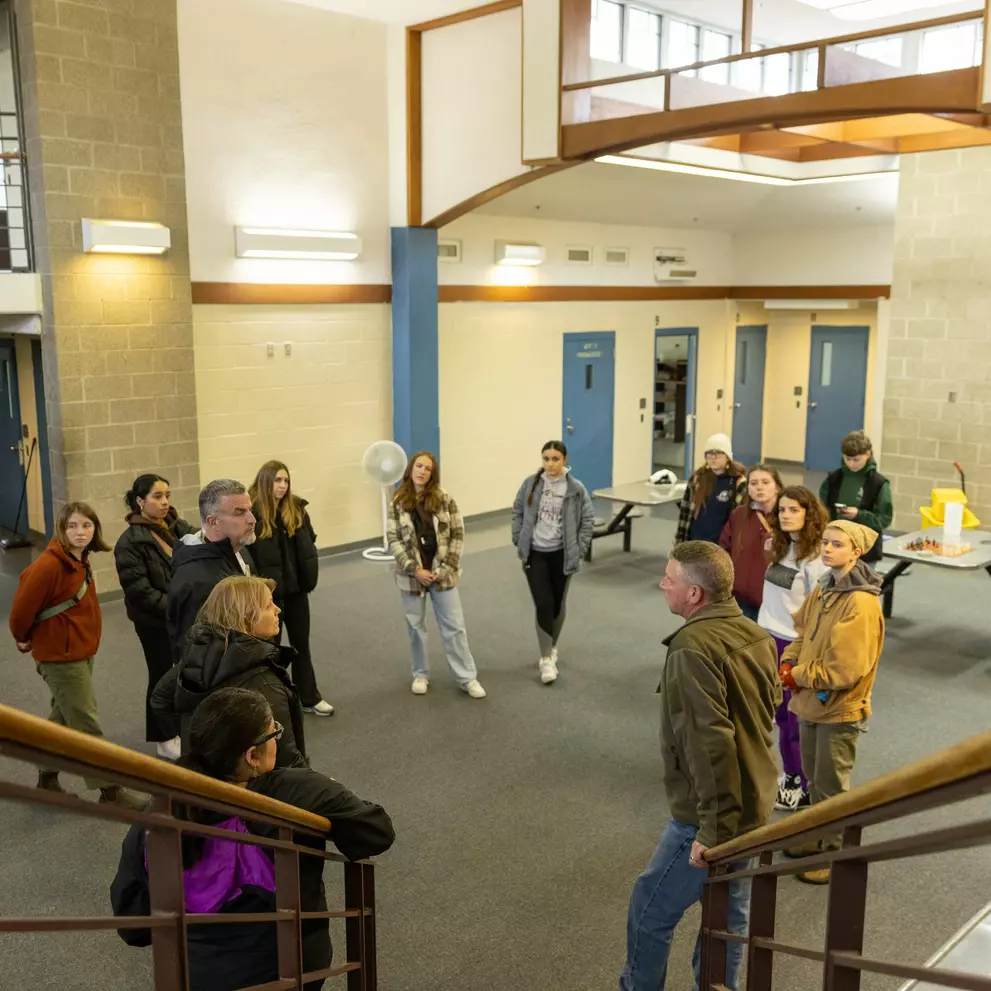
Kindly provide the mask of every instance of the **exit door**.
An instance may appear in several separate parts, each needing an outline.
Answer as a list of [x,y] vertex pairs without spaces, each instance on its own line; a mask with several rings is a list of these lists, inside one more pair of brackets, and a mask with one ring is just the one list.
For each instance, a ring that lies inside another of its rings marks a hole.
[[836,467],[841,458],[840,445],[847,433],[864,429],[866,384],[869,338],[869,327],[816,327],[812,331],[812,341],[808,398],[805,467],[810,470],[828,470]]
[[0,526],[13,530],[17,514],[24,477],[20,461],[21,426],[14,344],[10,341],[0,341]]
[[581,481],[589,492],[608,487],[612,484],[615,341],[615,332],[600,332],[587,334],[568,333],[564,335],[563,391],[563,438],[569,450],[569,460],[577,479]]
[[766,351],[766,326],[742,326],[737,328],[732,439],[734,459],[747,466],[760,462],[762,450],[763,403]]

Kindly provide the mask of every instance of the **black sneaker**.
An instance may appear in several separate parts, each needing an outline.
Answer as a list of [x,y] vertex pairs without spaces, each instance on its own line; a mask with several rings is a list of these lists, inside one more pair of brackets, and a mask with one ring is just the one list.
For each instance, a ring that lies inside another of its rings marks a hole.
[[809,790],[802,790],[800,798],[796,807],[796,811],[811,807],[811,800]]
[[62,786],[59,780],[58,772],[48,772],[40,771],[38,777],[37,788],[52,791],[58,793],[67,794],[66,790]]
[[780,781],[774,806],[777,810],[793,812],[798,809],[803,793],[800,775],[794,774],[792,775],[783,775]]

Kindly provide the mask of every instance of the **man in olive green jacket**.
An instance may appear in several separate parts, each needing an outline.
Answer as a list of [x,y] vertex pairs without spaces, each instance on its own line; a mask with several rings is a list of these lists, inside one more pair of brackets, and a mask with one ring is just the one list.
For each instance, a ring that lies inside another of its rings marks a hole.
[[[777,770],[772,744],[773,715],[782,697],[773,638],[745,616],[732,598],[733,566],[728,554],[715,544],[690,540],[674,547],[661,585],[670,610],[687,621],[665,643],[669,650],[658,691],[661,701],[661,739],[665,789],[672,817],[647,867],[635,883],[629,907],[627,961],[619,980],[619,991],[663,991],[673,930],[688,907],[700,900],[706,873],[705,850],[764,824],[770,816],[777,788]],[[749,880],[730,882],[729,931],[745,935],[749,916]],[[738,986],[743,947],[732,942],[727,946],[725,986],[734,991]],[[697,989],[699,974],[699,946],[693,961]]]

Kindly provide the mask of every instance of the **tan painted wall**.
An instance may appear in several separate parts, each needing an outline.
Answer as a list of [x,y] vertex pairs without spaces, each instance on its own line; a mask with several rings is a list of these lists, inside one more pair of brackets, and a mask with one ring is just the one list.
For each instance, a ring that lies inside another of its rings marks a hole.
[[[281,306],[198,305],[193,308],[196,395],[199,418],[201,478],[204,483],[216,477],[234,477],[249,485],[262,464],[273,457],[289,465],[294,491],[308,500],[320,547],[335,546],[381,534],[380,495],[362,473],[361,458],[370,442],[392,438],[392,402],[390,312],[387,305]],[[285,355],[285,342],[291,343],[291,355]],[[269,341],[274,345],[272,357],[266,352]]]

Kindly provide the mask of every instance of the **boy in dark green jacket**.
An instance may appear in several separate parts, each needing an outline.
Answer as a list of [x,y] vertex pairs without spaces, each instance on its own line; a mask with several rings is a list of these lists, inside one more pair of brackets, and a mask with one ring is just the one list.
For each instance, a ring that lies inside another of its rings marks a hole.
[[843,466],[828,474],[820,487],[819,496],[829,513],[831,520],[852,520],[877,532],[879,536],[873,547],[862,557],[865,562],[872,563],[881,559],[883,552],[881,535],[892,522],[893,508],[890,483],[877,469],[870,440],[863,431],[855,431],[845,437],[841,446]]

